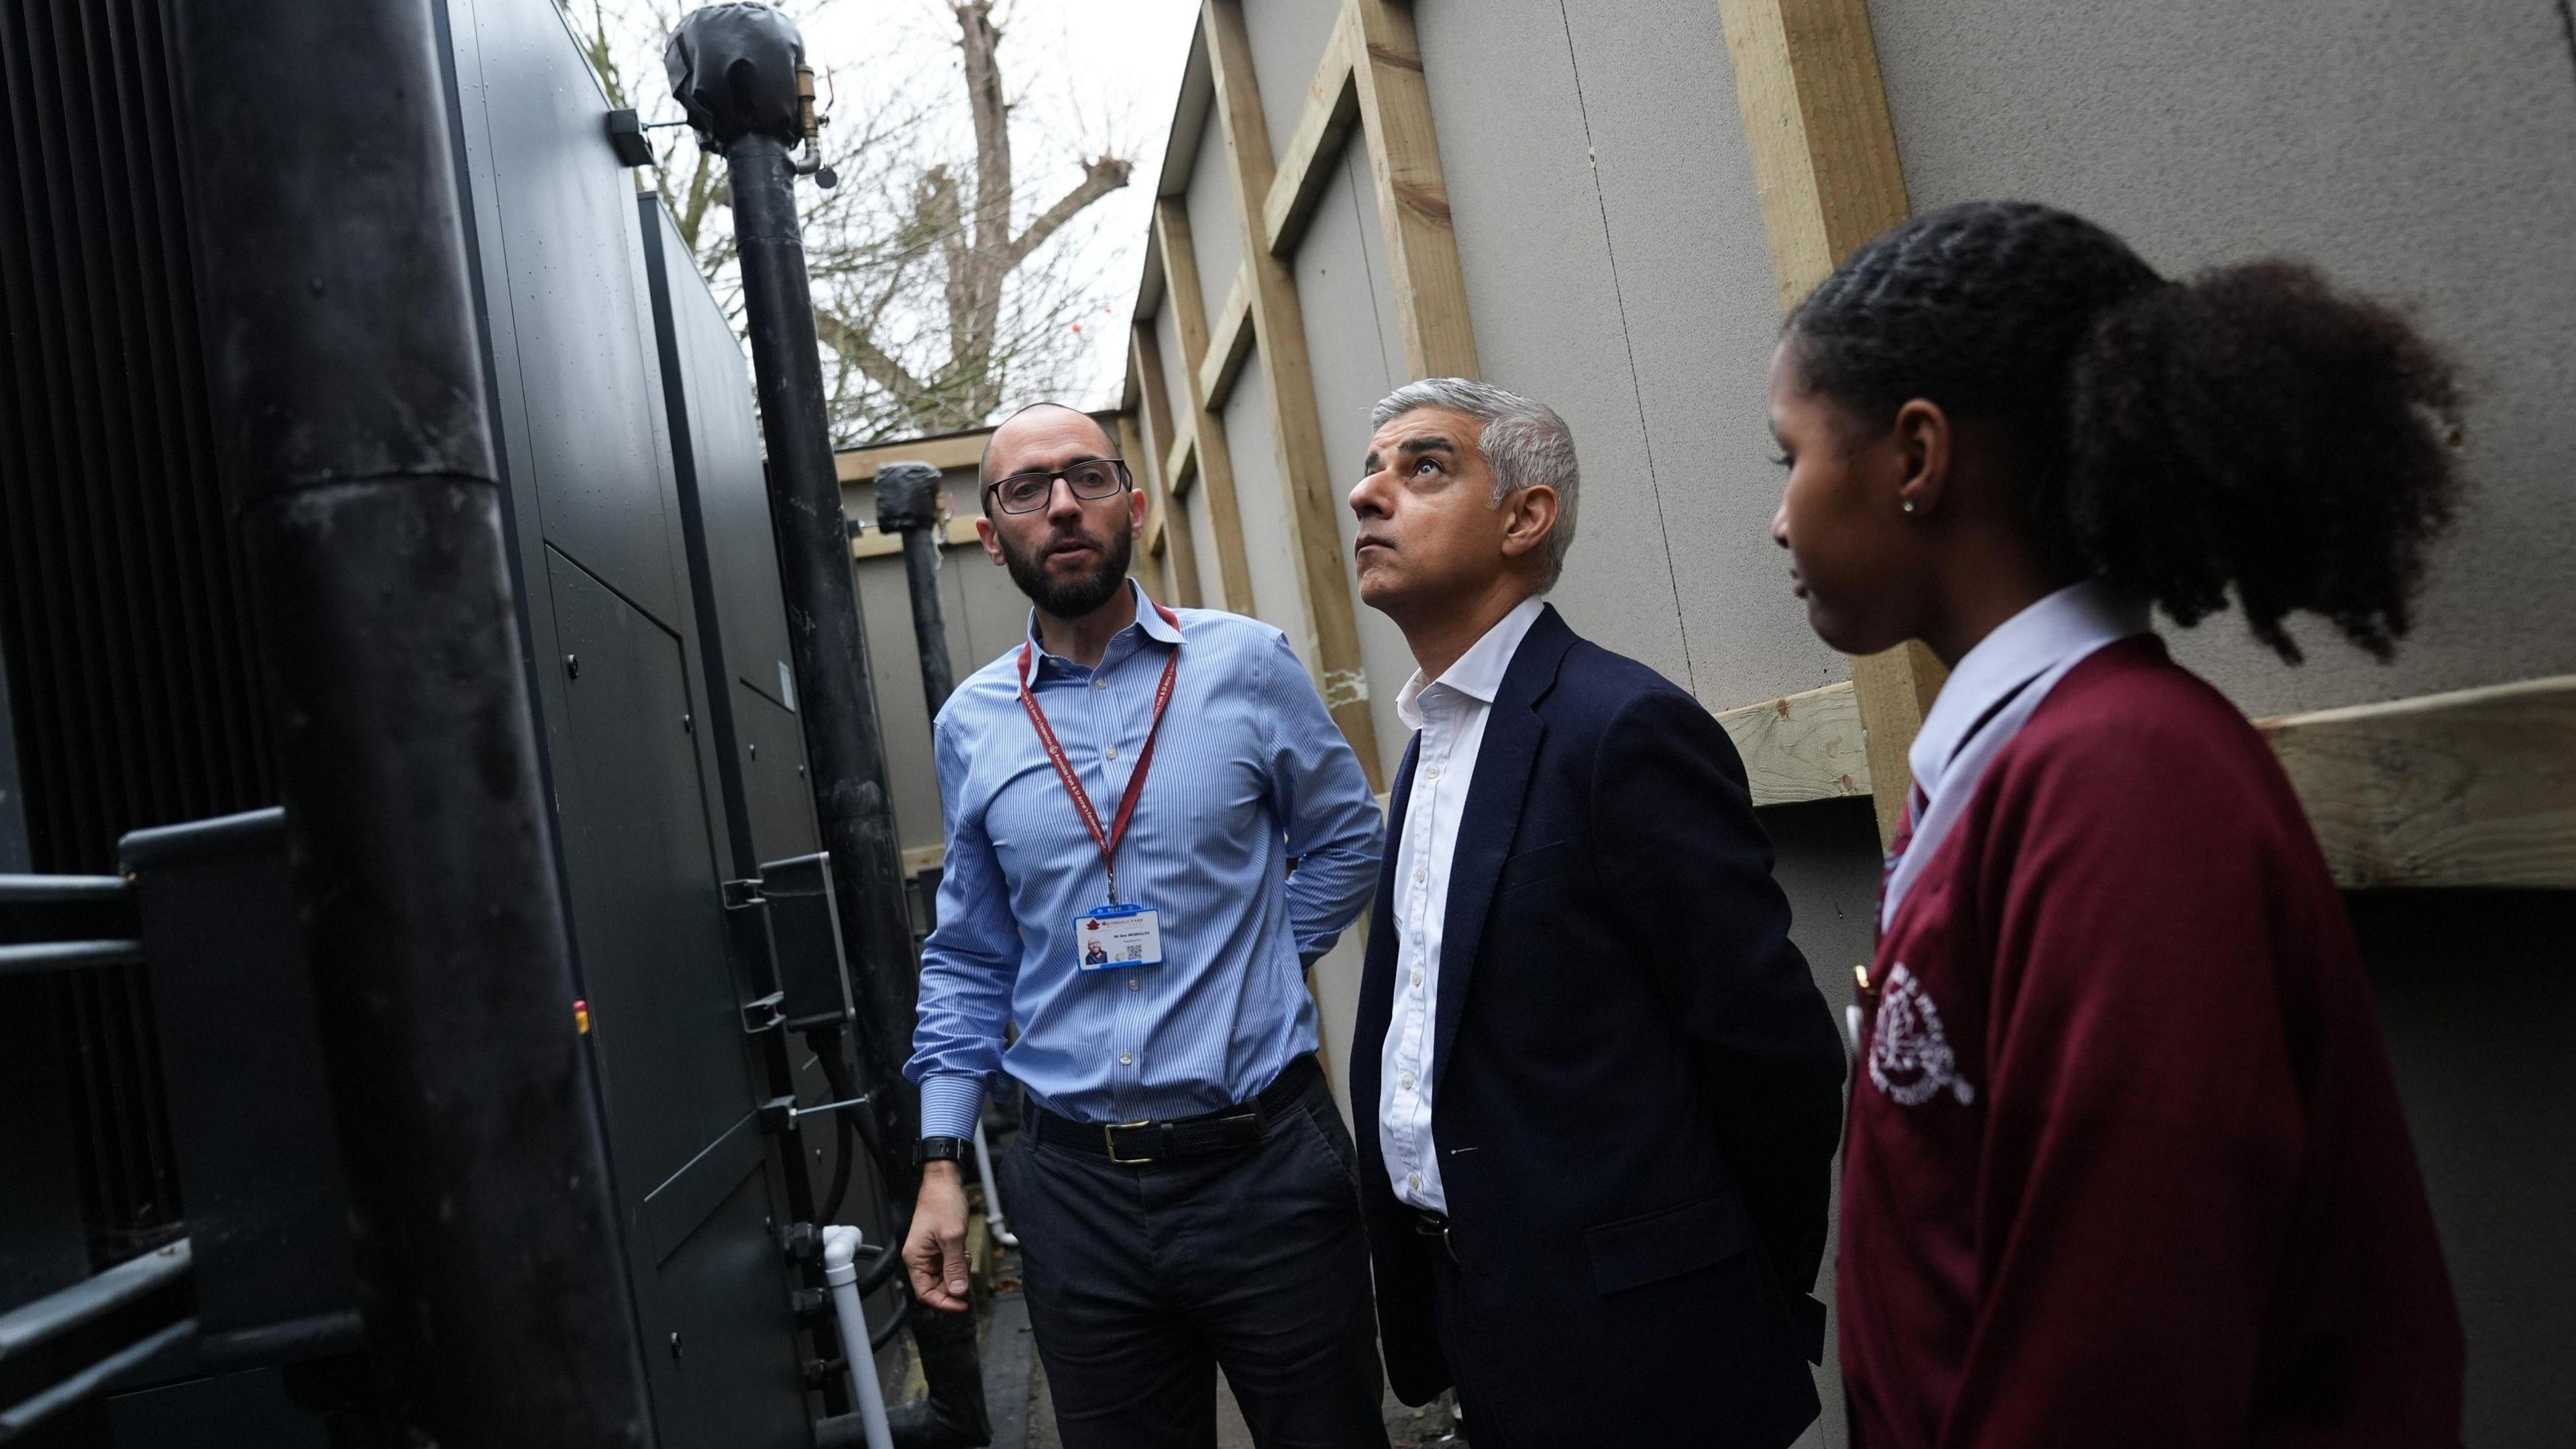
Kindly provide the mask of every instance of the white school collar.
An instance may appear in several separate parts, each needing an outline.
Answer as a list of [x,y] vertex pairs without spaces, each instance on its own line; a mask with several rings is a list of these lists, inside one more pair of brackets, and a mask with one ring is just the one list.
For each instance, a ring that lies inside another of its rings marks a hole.
[[1943,686],[1909,750],[1909,765],[1927,800],[1936,797],[1953,760],[1972,732],[2007,698],[2070,656],[2081,657],[2108,643],[2150,630],[2148,607],[2098,580],[2087,580],[2053,592],[2006,620],[1963,656]]

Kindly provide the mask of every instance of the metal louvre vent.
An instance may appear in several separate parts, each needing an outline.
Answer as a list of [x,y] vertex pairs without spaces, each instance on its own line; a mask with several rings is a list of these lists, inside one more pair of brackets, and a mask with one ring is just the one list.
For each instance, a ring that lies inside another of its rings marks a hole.
[[[185,178],[157,0],[14,0],[0,13],[0,322],[0,630],[33,868],[48,873],[112,873],[124,831],[258,808],[276,800],[253,642],[239,600],[240,558],[215,471],[186,233]],[[179,1208],[160,1070],[141,967],[111,967],[58,977],[62,1029],[68,1036],[92,1255],[103,1265],[176,1234]]]

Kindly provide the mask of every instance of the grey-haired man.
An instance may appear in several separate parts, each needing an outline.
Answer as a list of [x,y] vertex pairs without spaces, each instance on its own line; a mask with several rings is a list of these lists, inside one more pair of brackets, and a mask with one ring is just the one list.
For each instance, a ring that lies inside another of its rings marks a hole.
[[1420,666],[1396,702],[1415,734],[1396,782],[1354,1037],[1351,1089],[1385,1360],[1399,1397],[1416,1404],[1455,1383],[1478,1449],[1621,1441],[1775,1448],[1795,1438],[1820,1408],[1806,1362],[1820,1355],[1824,1310],[1808,1295],[1823,1251],[1829,1168],[1839,1134],[1844,1059],[1836,1028],[1797,948],[1735,750],[1707,710],[1652,670],[1578,638],[1542,596],[1557,582],[1573,533],[1578,475],[1571,432],[1553,410],[1485,383],[1431,378],[1380,402],[1363,480],[1352,490],[1360,596],[1401,626]]

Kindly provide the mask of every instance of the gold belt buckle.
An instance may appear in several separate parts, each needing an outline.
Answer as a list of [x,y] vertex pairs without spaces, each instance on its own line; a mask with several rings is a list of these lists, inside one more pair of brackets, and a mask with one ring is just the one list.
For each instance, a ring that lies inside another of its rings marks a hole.
[[1150,1127],[1154,1125],[1151,1119],[1139,1119],[1132,1121],[1103,1125],[1104,1143],[1110,1160],[1117,1165],[1137,1165],[1151,1162],[1158,1159],[1153,1155],[1131,1158],[1121,1156],[1116,1144],[1114,1132],[1124,1129]]

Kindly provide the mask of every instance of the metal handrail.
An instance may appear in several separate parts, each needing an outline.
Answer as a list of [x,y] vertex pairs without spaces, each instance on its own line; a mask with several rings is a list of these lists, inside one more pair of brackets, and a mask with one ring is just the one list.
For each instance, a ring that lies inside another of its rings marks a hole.
[[125,877],[110,875],[0,874],[0,905],[106,902],[121,899],[130,887]]
[[136,964],[145,959],[141,941],[129,939],[58,941],[0,945],[0,976],[41,972]]
[[141,1256],[119,1264],[54,1293],[0,1313],[0,1363],[27,1352],[133,1302],[188,1273],[193,1265],[190,1239],[182,1238]]

